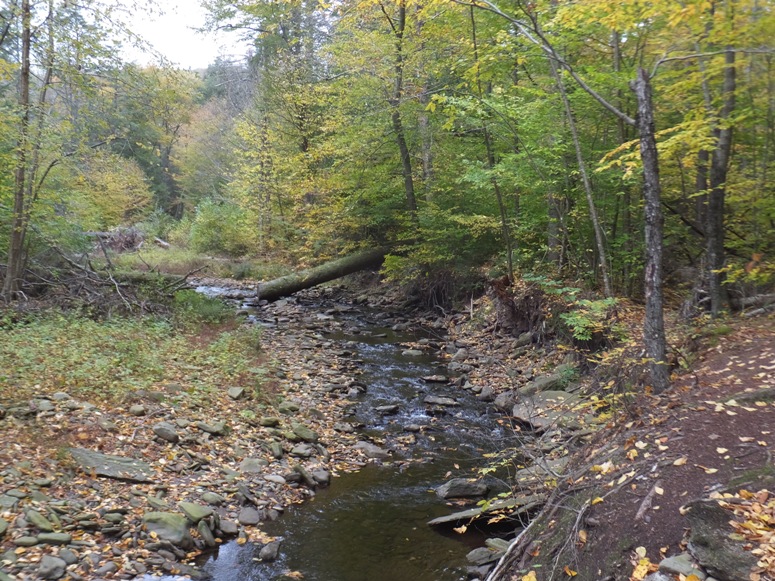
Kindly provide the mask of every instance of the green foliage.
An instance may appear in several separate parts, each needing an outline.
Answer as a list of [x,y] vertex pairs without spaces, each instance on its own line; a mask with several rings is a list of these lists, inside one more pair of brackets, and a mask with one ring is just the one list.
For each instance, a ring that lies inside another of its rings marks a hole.
[[591,341],[596,334],[607,334],[610,329],[609,318],[611,310],[617,304],[614,298],[596,300],[580,299],[573,302],[571,306],[572,310],[559,315],[561,319],[569,328],[574,338],[580,341]]
[[182,290],[175,293],[173,301],[174,316],[177,322],[185,326],[195,326],[223,324],[232,321],[235,316],[233,307],[218,299],[208,297],[201,293],[191,290]]
[[241,256],[256,247],[255,231],[251,226],[245,213],[238,205],[227,202],[218,203],[207,199],[197,209],[191,226],[190,239],[192,248],[198,252],[209,253],[219,253],[228,256]]
[[260,366],[256,359],[256,330],[240,329],[215,334],[212,340],[181,333],[167,322],[151,318],[133,319],[119,318],[97,321],[75,315],[43,314],[16,322],[3,330],[4,339],[0,346],[0,358],[6,363],[0,371],[0,393],[5,401],[15,401],[31,397],[42,392],[67,391],[75,398],[99,398],[117,402],[132,390],[153,389],[172,382],[184,385],[191,396],[202,396],[214,387],[224,385],[244,385],[251,388]]

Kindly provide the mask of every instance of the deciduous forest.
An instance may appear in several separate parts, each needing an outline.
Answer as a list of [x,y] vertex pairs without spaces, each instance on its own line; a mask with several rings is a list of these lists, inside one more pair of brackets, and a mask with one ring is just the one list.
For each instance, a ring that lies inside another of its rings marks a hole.
[[[533,385],[544,371],[567,380],[592,377],[594,414],[622,418],[613,431],[649,426],[644,397],[665,405],[718,406],[675,394],[697,362],[694,353],[752,319],[753,334],[771,343],[771,313],[775,303],[775,5],[769,0],[600,1],[517,0],[201,1],[209,16],[201,32],[226,31],[245,46],[245,58],[219,58],[201,70],[181,69],[153,52],[126,22],[138,10],[153,19],[164,7],[142,0],[4,0],[0,7],[0,328],[8,339],[0,351],[0,417],[14,438],[26,438],[30,413],[7,414],[19,394],[50,402],[49,391],[95,398],[112,409],[131,405],[120,382],[147,395],[162,384],[177,384],[199,411],[214,384],[245,388],[260,411],[232,409],[243,394],[229,391],[224,414],[279,442],[278,462],[288,441],[306,441],[313,459],[329,463],[316,434],[274,423],[273,407],[289,399],[288,376],[266,372],[298,349],[268,329],[258,332],[239,324],[234,308],[184,289],[191,276],[230,279],[240,292],[300,270],[303,289],[366,267],[375,267],[380,309],[395,305],[460,338],[440,347],[442,355],[467,368],[440,381],[469,388],[481,364],[465,360],[477,349],[520,373],[493,371],[474,398],[486,402]],[[529,568],[538,546],[520,534],[494,574],[542,580],[542,568]],[[635,483],[624,465],[644,452],[646,435],[638,434],[621,447],[625,457],[600,460],[584,474]],[[0,541],[8,544],[20,506],[1,484],[27,480],[22,472],[1,472]],[[198,534],[175,547],[212,546],[208,538],[237,532],[183,510]],[[550,469],[552,484],[530,485],[547,512],[562,504],[563,479]],[[307,324],[292,302],[266,306],[260,285],[254,308],[271,309],[274,323]],[[73,426],[52,437],[59,449],[34,453],[59,461],[63,448],[90,440]],[[582,518],[608,496],[597,490],[594,501],[576,505],[575,544],[583,549],[588,534]],[[217,455],[206,435],[185,461],[203,467]],[[604,447],[585,431],[559,436],[564,454],[578,444]],[[298,460],[291,467],[310,490],[328,481]],[[100,448],[116,452],[142,429],[114,419],[121,443]],[[547,427],[525,421],[540,437],[530,443],[549,458],[561,448],[543,445]],[[626,573],[636,580],[654,572],[644,551]],[[134,554],[128,575],[160,570]],[[560,547],[554,565],[567,576],[577,570]],[[153,64],[137,64],[127,57],[127,49],[150,51]],[[233,490],[242,504],[267,508],[243,489]],[[312,283],[309,268],[330,263],[333,270]],[[121,352],[98,357],[100,336]],[[774,572],[769,561],[751,569],[759,580]],[[495,406],[516,417],[520,398]],[[532,348],[544,363],[515,363]],[[199,430],[217,439],[230,433],[207,424]],[[324,434],[323,414],[302,417]],[[156,446],[180,441],[154,429]],[[70,564],[69,572],[90,578],[93,569]],[[124,344],[113,334],[116,325],[133,339]],[[564,429],[567,410],[551,418]],[[316,321],[342,315],[337,306]],[[580,486],[578,472],[566,485]],[[82,361],[75,349],[94,354]]]

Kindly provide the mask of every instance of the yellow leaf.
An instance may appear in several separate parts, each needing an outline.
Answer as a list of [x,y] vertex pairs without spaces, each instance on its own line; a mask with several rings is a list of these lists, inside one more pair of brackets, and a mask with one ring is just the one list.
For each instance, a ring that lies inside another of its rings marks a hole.
[[674,461],[673,464],[675,466],[681,466],[685,465],[688,459],[687,457],[683,457]]
[[521,581],[537,581],[537,579],[535,571],[531,571],[526,575],[524,575],[521,579]]
[[651,564],[648,558],[644,558],[639,561],[632,574],[631,580],[638,581],[642,581],[648,574],[650,570]]
[[647,551],[645,547],[641,546],[640,546],[635,549],[635,551],[636,555],[641,559],[645,559],[646,557]]
[[605,500],[601,497],[597,497],[591,501],[591,505],[593,506],[597,504],[601,503]]
[[663,495],[664,493],[664,489],[660,487],[656,486],[655,486],[654,490],[657,495]]
[[452,530],[459,534],[463,534],[467,531],[467,527],[466,525],[462,525],[462,526],[454,528]]
[[572,570],[567,566],[565,566],[564,569],[565,574],[570,577],[574,577],[578,575],[578,573],[577,572]]
[[584,544],[587,542],[588,534],[586,530],[580,530],[578,534],[580,543]]
[[701,581],[699,577],[694,574],[689,574],[691,575],[687,576],[685,581]]
[[721,447],[717,447],[716,449],[717,453],[722,454],[724,454],[728,452],[728,449]]

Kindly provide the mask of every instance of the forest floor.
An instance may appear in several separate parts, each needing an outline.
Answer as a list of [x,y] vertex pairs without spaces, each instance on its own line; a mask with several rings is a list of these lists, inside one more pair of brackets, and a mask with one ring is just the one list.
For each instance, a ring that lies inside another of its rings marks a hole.
[[[347,399],[325,396],[332,385],[345,389],[357,375],[357,365],[345,355],[333,354],[319,335],[337,324],[337,309],[318,314],[296,309],[292,300],[269,307],[282,325],[261,335],[261,351],[231,376],[214,374],[220,364],[237,365],[228,353],[236,337],[216,333],[182,337],[163,329],[145,332],[144,345],[127,341],[125,357],[137,357],[173,373],[140,390],[125,376],[126,392],[111,396],[82,393],[60,373],[35,354],[32,358],[40,380],[22,385],[7,373],[0,385],[0,579],[65,579],[132,578],[147,572],[197,573],[185,565],[208,543],[208,532],[269,545],[272,540],[261,533],[258,520],[277,517],[283,506],[309,498],[312,489],[342,471],[354,470],[385,451],[376,448],[357,449],[358,435],[341,431],[341,410]],[[690,365],[662,396],[643,395],[618,408],[571,456],[569,477],[542,484],[554,488],[550,502],[507,559],[497,580],[538,581],[561,578],[639,580],[656,570],[662,558],[684,552],[688,525],[684,507],[693,501],[731,490],[730,515],[742,524],[737,533],[762,557],[763,571],[733,581],[773,580],[772,499],[738,492],[741,486],[774,490],[771,452],[775,444],[775,329],[772,316],[732,321],[703,336]],[[475,312],[411,321],[447,326],[451,339],[434,347],[451,360],[450,346],[468,344],[472,385],[500,392],[514,387],[513,369],[520,368],[520,383],[546,372],[563,360],[565,351],[549,347],[516,359],[513,339],[492,332],[493,313],[482,299]],[[103,478],[74,464],[67,450],[81,447],[144,460],[154,474],[150,481],[133,482]],[[194,503],[207,515],[192,537],[173,542],[154,531],[147,521],[148,512],[191,512],[192,506],[179,503]],[[143,350],[175,340],[169,360],[159,363]],[[130,361],[92,359],[86,372],[129,366]],[[42,348],[45,355],[65,357],[66,339]],[[390,300],[378,291],[373,307],[390,309]],[[121,338],[107,337],[101,344],[122,343]],[[406,324],[407,320],[391,314],[391,323]],[[83,334],[97,333],[86,325]],[[682,579],[677,573],[662,579]]]
[[[697,349],[692,367],[676,378],[672,387],[660,396],[641,395],[621,419],[602,428],[587,446],[576,453],[570,463],[588,472],[565,486],[536,528],[525,537],[511,563],[496,579],[527,581],[576,577],[586,580],[639,580],[659,570],[653,579],[696,581],[711,573],[715,578],[741,581],[775,579],[774,507],[772,494],[761,490],[775,491],[775,468],[772,463],[775,435],[775,330],[773,316],[729,321],[722,335],[709,338]],[[740,543],[740,551],[753,551],[759,562],[745,574],[711,562],[701,550],[702,539],[694,538],[691,546],[690,504],[700,499],[720,499],[732,524],[721,522],[721,536]],[[691,554],[686,559],[695,569],[673,570],[668,558],[687,552],[687,544]]]

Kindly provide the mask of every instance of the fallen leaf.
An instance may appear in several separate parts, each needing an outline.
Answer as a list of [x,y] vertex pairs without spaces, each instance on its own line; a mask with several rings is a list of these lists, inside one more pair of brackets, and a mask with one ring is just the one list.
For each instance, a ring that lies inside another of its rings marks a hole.
[[591,501],[591,505],[593,506],[600,503],[604,502],[604,499],[601,497],[597,497]]
[[574,577],[578,575],[578,573],[577,572],[572,570],[567,566],[565,566],[564,569],[565,574],[570,577]]
[[722,454],[726,454],[728,451],[728,449],[720,447],[716,448],[717,453]]
[[656,486],[655,485],[654,490],[657,495],[663,495],[664,493],[664,489],[660,487]]
[[685,465],[688,459],[687,457],[683,457],[674,461],[673,464],[675,466],[681,466]]
[[467,527],[466,525],[462,525],[462,526],[454,528],[452,530],[459,534],[463,534],[467,531]]
[[537,581],[537,579],[535,571],[531,571],[526,575],[524,575],[521,579],[521,581]]
[[586,530],[580,530],[578,534],[580,543],[583,544],[587,543],[588,534]]

